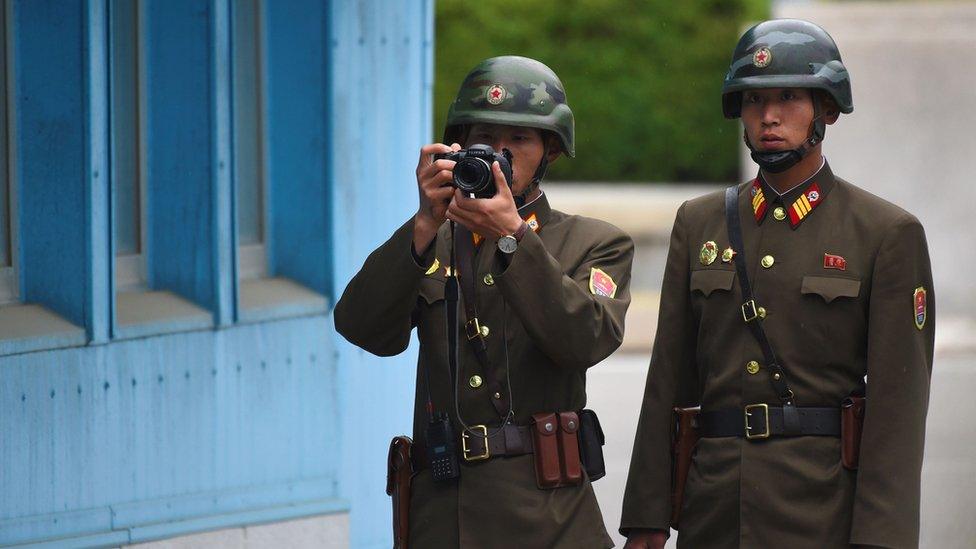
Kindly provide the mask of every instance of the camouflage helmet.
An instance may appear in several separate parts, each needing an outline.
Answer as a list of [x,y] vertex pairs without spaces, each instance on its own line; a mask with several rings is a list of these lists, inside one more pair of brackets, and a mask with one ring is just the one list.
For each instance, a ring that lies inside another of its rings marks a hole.
[[499,124],[537,128],[554,132],[558,136],[564,153],[571,157],[575,157],[574,138],[574,116],[566,101],[565,90],[560,80],[548,66],[536,60],[518,56],[502,56],[487,59],[478,64],[465,78],[448,112],[443,142],[449,144],[463,140],[464,126],[477,123]]
[[832,96],[841,112],[848,114],[853,111],[853,105],[849,74],[841,59],[839,50],[831,36],[822,28],[810,22],[794,19],[779,19],[762,22],[752,27],[741,37],[733,53],[729,70],[725,78],[722,91],[723,113],[728,118],[738,118],[741,112],[741,94],[743,90],[762,88],[807,88],[820,89]]

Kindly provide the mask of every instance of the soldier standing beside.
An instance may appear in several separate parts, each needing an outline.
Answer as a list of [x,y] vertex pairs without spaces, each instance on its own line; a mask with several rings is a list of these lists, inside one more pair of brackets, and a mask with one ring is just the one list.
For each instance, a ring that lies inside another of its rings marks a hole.
[[[913,215],[835,176],[820,152],[826,126],[853,109],[849,77],[833,39],[819,26],[799,20],[772,20],[747,30],[735,49],[722,91],[725,117],[742,117],[746,142],[760,168],[756,180],[686,202],[677,212],[663,284],[659,321],[623,507],[621,533],[628,536],[627,548],[663,548],[673,511],[680,511],[679,548],[775,548],[918,547],[920,477],[934,338],[934,300],[927,244],[921,224]],[[672,407],[700,406],[697,440],[680,507],[672,510]],[[849,436],[858,426],[842,422],[852,408],[840,408],[866,394],[861,439]]]
[[[574,157],[574,120],[560,80],[548,67],[532,59],[510,56],[484,60],[466,77],[449,112],[443,142],[422,147],[416,174],[420,198],[419,211],[372,254],[346,288],[335,309],[336,328],[347,340],[376,355],[389,356],[405,351],[414,327],[420,341],[411,454],[415,473],[409,499],[409,547],[414,548],[465,547],[588,548],[612,546],[589,480],[570,459],[568,449],[579,428],[575,414],[586,406],[586,369],[607,357],[622,341],[633,251],[632,239],[609,223],[552,210],[539,185],[549,166],[561,153]],[[497,194],[473,199],[454,187],[455,160],[432,157],[460,151],[460,146],[489,145],[497,153],[509,152],[513,170],[510,190],[498,161],[491,164]],[[450,287],[460,279],[461,290],[462,309],[451,303]],[[540,488],[549,472],[556,474],[545,488]],[[560,451],[550,454],[546,439]],[[540,465],[541,454],[554,460]]]

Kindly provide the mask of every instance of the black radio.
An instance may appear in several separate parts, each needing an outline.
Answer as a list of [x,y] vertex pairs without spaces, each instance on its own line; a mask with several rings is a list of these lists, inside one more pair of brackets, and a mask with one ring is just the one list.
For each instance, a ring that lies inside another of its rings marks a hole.
[[444,413],[438,413],[433,417],[428,425],[426,435],[426,444],[432,479],[438,481],[452,480],[458,478],[460,472],[457,454],[456,439],[448,416]]

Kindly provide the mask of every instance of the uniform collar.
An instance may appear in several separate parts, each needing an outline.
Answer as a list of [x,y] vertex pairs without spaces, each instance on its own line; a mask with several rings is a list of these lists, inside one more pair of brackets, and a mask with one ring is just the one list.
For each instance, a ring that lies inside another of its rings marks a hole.
[[757,177],[749,184],[750,190],[749,194],[754,215],[757,224],[762,224],[769,210],[774,210],[778,207],[782,207],[789,221],[791,228],[795,229],[821,204],[825,201],[827,196],[836,184],[834,176],[826,160],[819,171],[802,184],[798,185],[784,195],[780,195],[764,179],[761,170]]
[[551,215],[551,208],[545,192],[540,190],[540,194],[537,198],[518,209],[518,213],[534,232],[538,232],[548,221]]

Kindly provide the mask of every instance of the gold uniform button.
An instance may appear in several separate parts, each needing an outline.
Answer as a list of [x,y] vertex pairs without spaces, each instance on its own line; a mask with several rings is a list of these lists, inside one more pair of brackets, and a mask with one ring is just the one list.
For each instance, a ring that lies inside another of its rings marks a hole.
[[473,388],[477,388],[481,386],[484,380],[478,375],[474,375],[469,378],[469,386]]
[[783,221],[786,217],[786,213],[784,208],[778,205],[773,211],[773,215],[775,219],[779,221]]
[[760,319],[764,319],[767,315],[767,310],[763,307],[758,307],[757,310],[757,315]]
[[480,330],[481,335],[482,337],[486,337],[488,336],[490,332],[489,328],[485,325],[481,325]]
[[775,261],[774,257],[770,255],[765,255],[761,260],[761,265],[765,268],[769,269],[768,268],[772,267]]
[[749,361],[746,366],[746,369],[748,373],[753,375],[758,373],[760,369],[760,364],[756,361]]
[[489,273],[484,276],[483,280],[484,284],[488,286],[493,286],[494,282],[493,276]]

